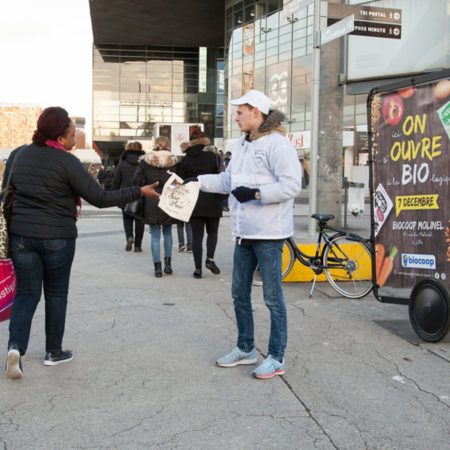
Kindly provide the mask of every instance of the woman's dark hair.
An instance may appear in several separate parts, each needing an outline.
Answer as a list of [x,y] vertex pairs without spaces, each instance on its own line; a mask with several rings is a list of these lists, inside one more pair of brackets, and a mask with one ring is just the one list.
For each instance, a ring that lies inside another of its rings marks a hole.
[[37,130],[34,132],[32,140],[36,145],[44,146],[47,140],[52,140],[56,141],[58,137],[65,136],[66,133],[71,121],[66,110],[60,107],[50,107],[43,110],[37,121]]
[[195,125],[190,128],[190,140],[201,139],[199,138],[206,137],[206,134],[201,130],[200,126],[196,125]]

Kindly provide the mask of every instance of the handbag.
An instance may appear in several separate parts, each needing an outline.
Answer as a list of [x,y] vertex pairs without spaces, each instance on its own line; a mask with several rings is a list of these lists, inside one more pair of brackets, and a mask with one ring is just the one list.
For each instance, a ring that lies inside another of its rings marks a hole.
[[16,291],[16,277],[13,264],[11,258],[5,259],[0,259],[0,322],[8,320],[10,316]]
[[9,244],[7,224],[4,211],[5,206],[5,202],[2,202],[0,208],[0,322],[8,320],[10,316],[14,299],[16,292],[16,275],[12,261],[9,257]]
[[144,220],[143,214],[144,212],[142,196],[138,199],[133,201],[126,204],[123,210],[125,214],[141,220]]
[[[14,159],[5,188],[0,195],[0,283],[0,322],[8,320],[10,316],[16,291],[16,275],[12,261],[9,256],[9,247],[8,224],[12,213],[13,193],[13,188],[10,182],[12,173],[16,159]],[[19,152],[14,156],[16,158]]]

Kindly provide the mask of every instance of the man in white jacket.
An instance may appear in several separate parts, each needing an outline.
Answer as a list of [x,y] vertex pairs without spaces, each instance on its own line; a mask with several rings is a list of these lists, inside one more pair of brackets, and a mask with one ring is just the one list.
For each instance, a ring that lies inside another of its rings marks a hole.
[[281,122],[285,117],[281,112],[271,109],[271,100],[262,92],[252,89],[242,97],[229,103],[238,106],[236,121],[244,134],[236,143],[227,170],[217,175],[202,175],[198,177],[203,192],[230,193],[229,204],[233,235],[236,239],[232,281],[232,292],[238,331],[237,347],[216,362],[219,367],[232,367],[243,364],[253,364],[257,361],[254,343],[254,327],[250,293],[254,269],[259,265],[263,286],[264,301],[270,311],[271,327],[267,358],[251,373],[258,378],[268,378],[285,373],[284,353],[287,341],[287,317],[281,282],[281,258],[284,239],[293,234],[293,201],[301,190],[301,166],[294,147],[286,137]]

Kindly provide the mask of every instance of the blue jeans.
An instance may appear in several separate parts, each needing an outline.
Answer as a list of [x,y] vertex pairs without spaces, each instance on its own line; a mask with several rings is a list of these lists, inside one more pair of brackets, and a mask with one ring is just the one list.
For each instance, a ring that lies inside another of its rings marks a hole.
[[[151,248],[153,260],[154,264],[155,263],[161,262],[160,251],[161,227],[160,225],[151,225]],[[163,232],[164,248],[164,257],[170,258],[172,254],[172,247],[173,243],[172,234],[172,225],[163,225],[162,228]]]
[[287,313],[282,290],[281,277],[281,258],[283,245],[282,241],[256,241],[250,245],[244,246],[235,245],[232,281],[232,294],[238,330],[237,346],[243,351],[248,352],[254,348],[254,326],[251,299],[251,290],[253,274],[258,263],[263,283],[263,293],[264,301],[270,312],[271,326],[268,353],[278,360],[283,358],[287,342]]
[[10,334],[9,345],[13,343],[17,344],[22,355],[26,352],[29,340],[32,319],[40,299],[43,286],[45,301],[45,317],[46,351],[54,352],[62,350],[62,342],[64,333],[70,273],[75,251],[75,239],[40,239],[28,238],[11,234],[10,239],[11,256],[15,269],[17,280],[17,290],[13,305],[9,327]]

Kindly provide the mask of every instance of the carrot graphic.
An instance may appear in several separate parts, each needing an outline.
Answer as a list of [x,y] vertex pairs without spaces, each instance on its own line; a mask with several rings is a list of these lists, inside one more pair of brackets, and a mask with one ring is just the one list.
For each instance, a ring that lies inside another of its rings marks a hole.
[[376,264],[376,271],[377,279],[378,281],[380,269],[385,256],[385,249],[383,245],[383,244],[378,243],[380,244],[376,244],[375,248]]
[[397,249],[394,245],[391,249],[389,256],[385,258],[379,272],[377,280],[380,288],[383,287],[387,280],[393,269],[393,260],[395,256],[397,253]]

